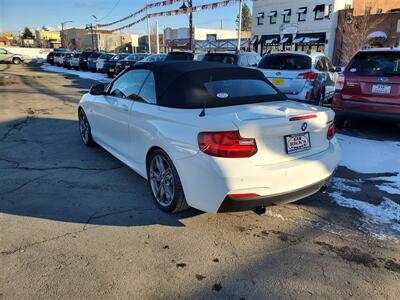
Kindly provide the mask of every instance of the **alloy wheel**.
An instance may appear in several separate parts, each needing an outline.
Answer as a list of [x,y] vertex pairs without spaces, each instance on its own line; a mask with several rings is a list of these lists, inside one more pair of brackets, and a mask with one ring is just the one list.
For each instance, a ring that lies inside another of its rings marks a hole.
[[159,154],[156,154],[152,159],[150,163],[149,170],[149,177],[151,189],[154,196],[156,200],[160,205],[164,207],[168,207],[173,201],[175,193],[175,183],[172,168],[170,164],[166,158]]
[[88,144],[89,140],[89,124],[85,113],[82,109],[79,114],[79,123],[80,133],[82,140],[85,144]]

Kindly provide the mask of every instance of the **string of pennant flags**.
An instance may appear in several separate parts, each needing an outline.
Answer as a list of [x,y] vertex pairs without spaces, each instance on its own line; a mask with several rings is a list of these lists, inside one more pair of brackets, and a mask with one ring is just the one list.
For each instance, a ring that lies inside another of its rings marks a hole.
[[[150,13],[143,17],[133,22],[115,29],[107,30],[102,30],[102,32],[107,32],[111,33],[117,31],[129,28],[133,26],[146,20],[146,18],[151,18],[165,16],[173,16],[191,13],[192,12],[197,12],[205,10],[212,10],[232,5],[240,2],[240,0],[226,0],[202,5],[190,7],[176,9],[162,12]],[[130,18],[138,15],[143,12],[148,8],[161,7],[171,5],[178,2],[182,2],[185,0],[167,0],[154,3],[148,4],[148,6],[124,18],[111,23],[105,24],[97,24],[97,28],[102,27],[110,26],[115,24],[126,20]]]

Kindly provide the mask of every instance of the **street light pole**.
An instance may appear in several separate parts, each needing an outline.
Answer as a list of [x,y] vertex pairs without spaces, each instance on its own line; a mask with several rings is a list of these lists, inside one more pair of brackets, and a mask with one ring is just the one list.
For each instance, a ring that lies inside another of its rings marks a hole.
[[148,0],[146,0],[146,16],[147,26],[148,42],[148,52],[151,53],[151,35],[150,30],[149,15],[148,4]]
[[241,36],[242,18],[242,12],[243,0],[240,0],[239,3],[239,14],[238,27],[237,44],[237,51],[240,51],[241,47],[240,45],[241,43]]
[[70,23],[73,21],[63,21],[61,24],[61,45],[63,49],[64,47],[64,38],[65,40],[64,33],[64,25],[68,23]]
[[95,25],[96,41],[96,51],[99,51],[99,36],[97,30],[97,17],[94,15],[91,16],[95,19],[94,20],[96,25]]

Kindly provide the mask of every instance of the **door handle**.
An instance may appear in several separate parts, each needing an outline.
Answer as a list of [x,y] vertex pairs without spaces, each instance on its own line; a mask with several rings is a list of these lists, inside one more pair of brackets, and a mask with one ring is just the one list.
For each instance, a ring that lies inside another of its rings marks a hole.
[[127,105],[123,105],[121,106],[124,111],[129,111],[129,107]]

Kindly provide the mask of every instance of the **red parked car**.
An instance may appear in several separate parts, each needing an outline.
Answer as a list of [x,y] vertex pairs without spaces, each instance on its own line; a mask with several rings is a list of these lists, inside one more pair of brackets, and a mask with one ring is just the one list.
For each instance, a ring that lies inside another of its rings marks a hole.
[[337,120],[337,124],[343,123],[345,117],[365,117],[400,122],[400,48],[374,48],[360,51],[354,56],[342,74],[340,74],[336,84],[336,89],[332,103],[332,108],[336,112]]

